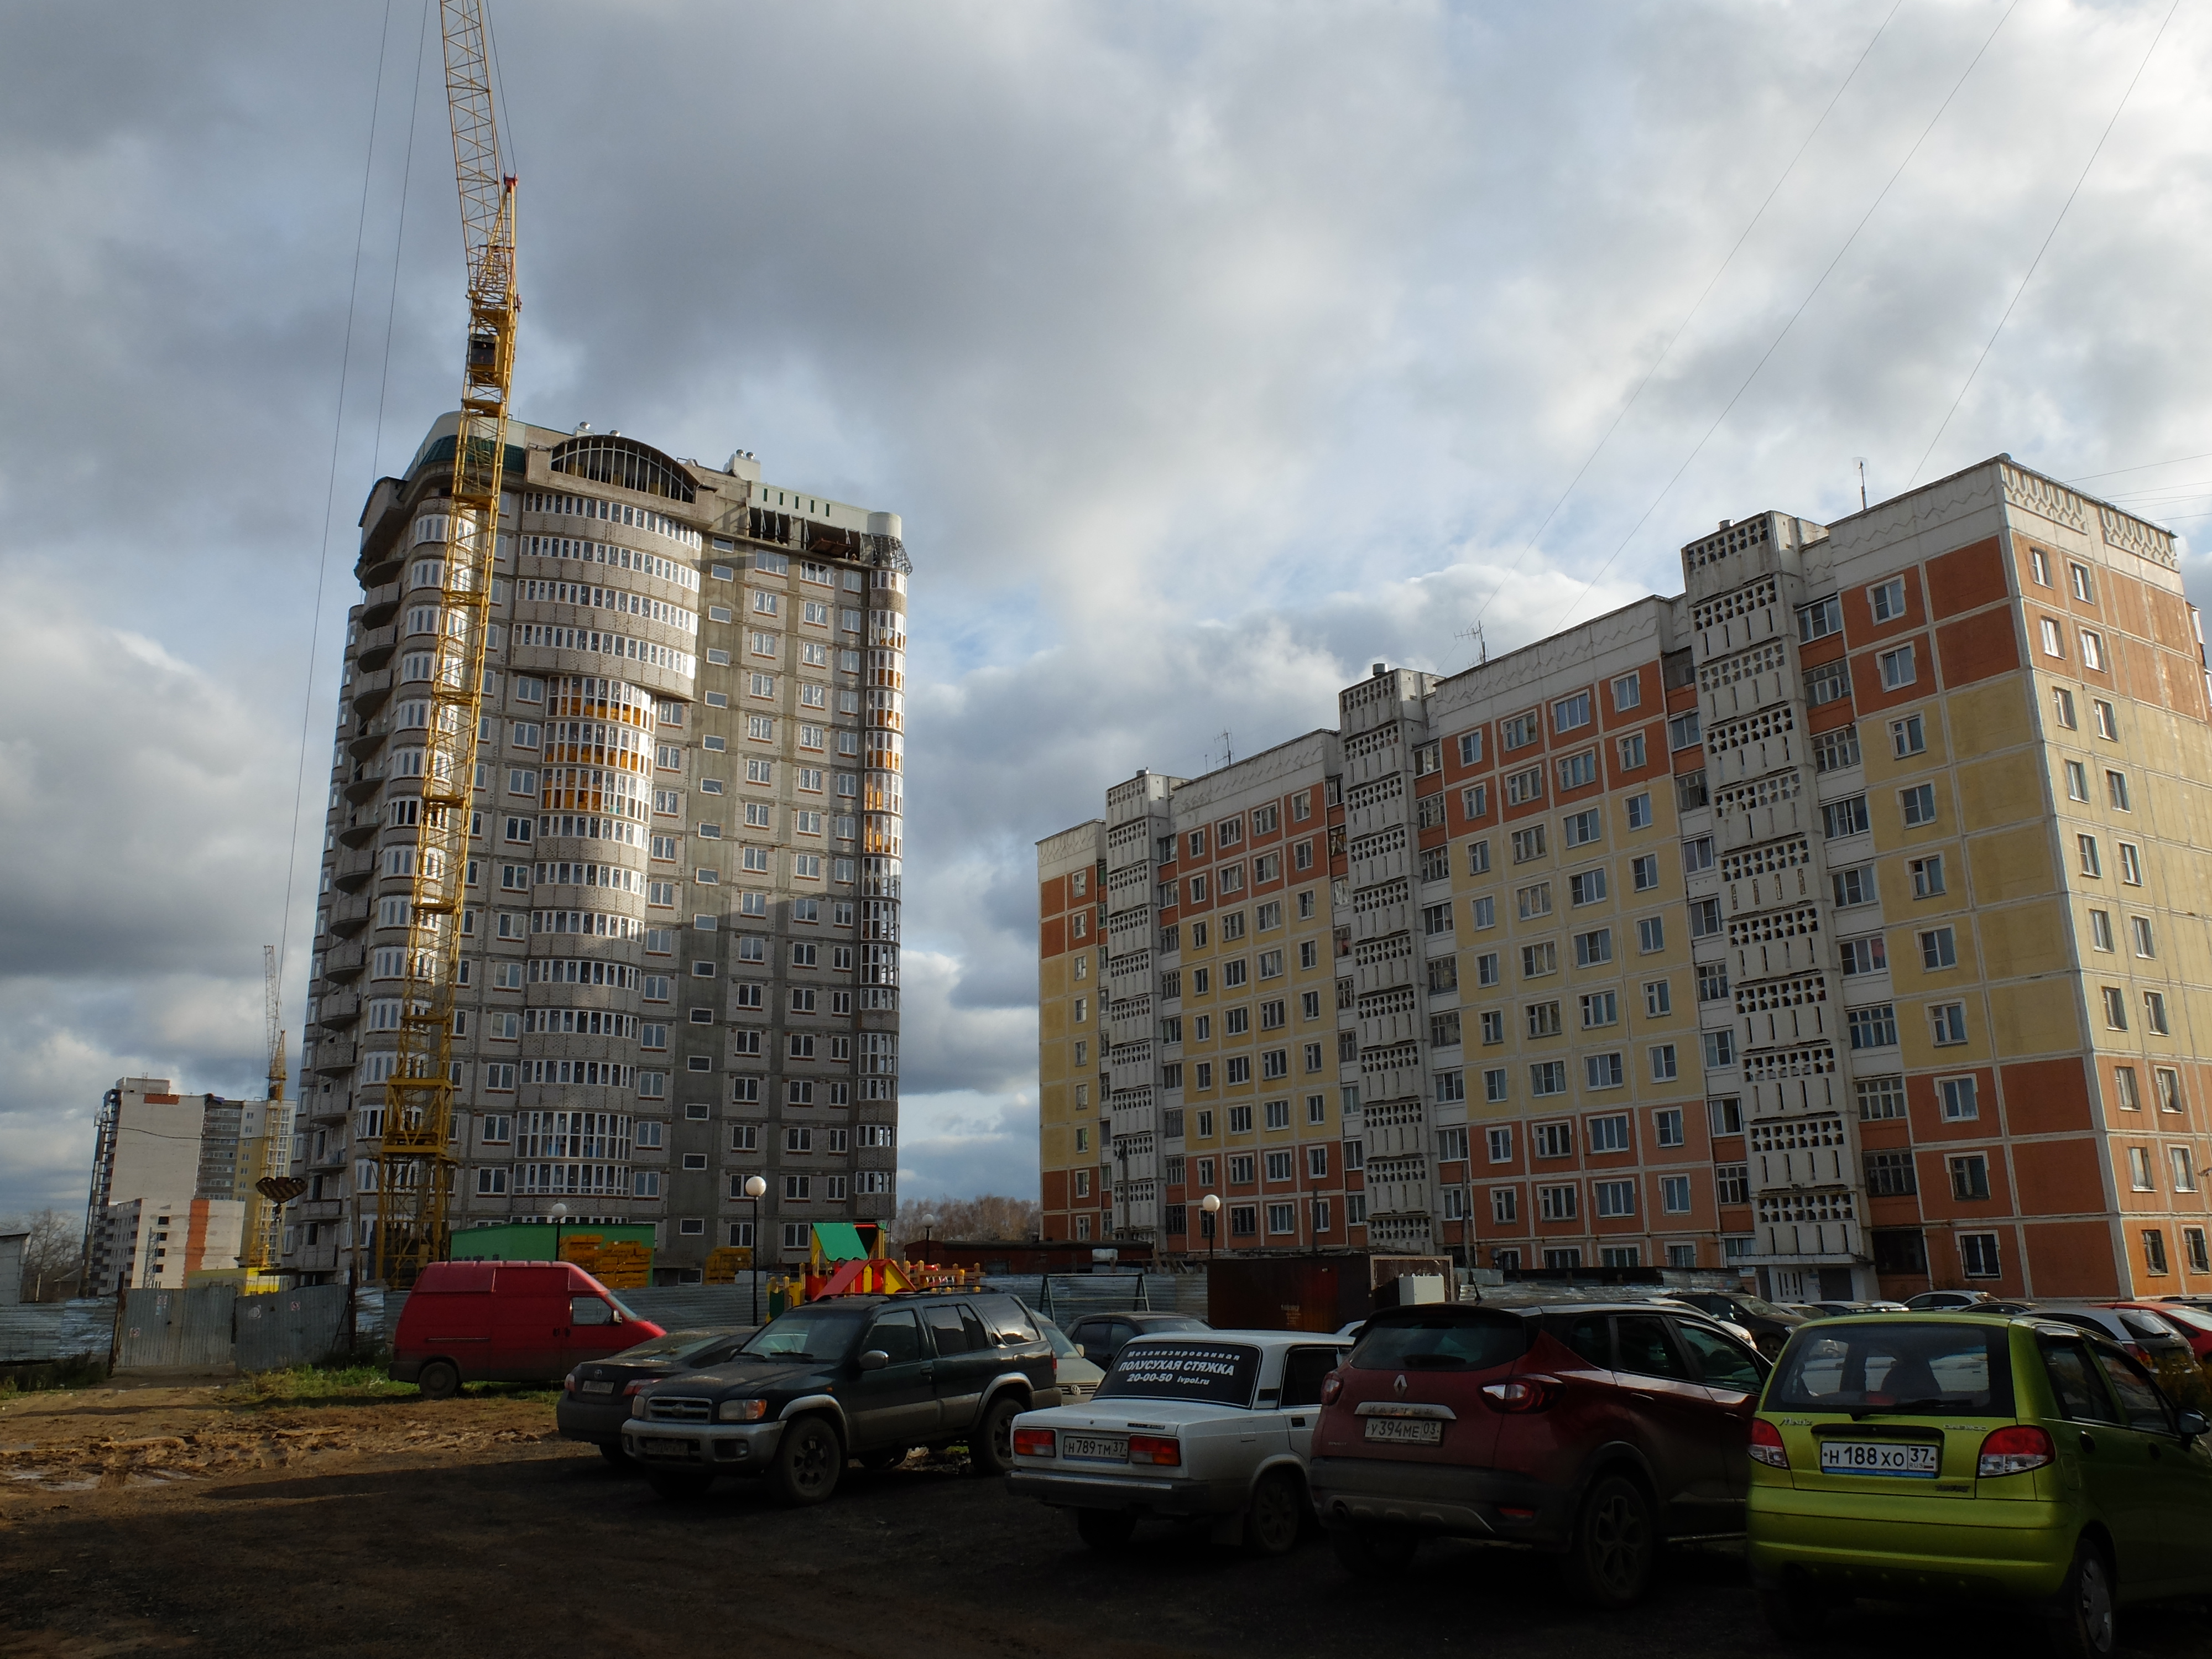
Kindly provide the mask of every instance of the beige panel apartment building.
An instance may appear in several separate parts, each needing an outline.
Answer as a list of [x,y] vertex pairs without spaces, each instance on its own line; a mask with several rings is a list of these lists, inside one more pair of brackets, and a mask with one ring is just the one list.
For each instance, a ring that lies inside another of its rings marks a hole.
[[[2208,942],[2192,897],[2205,884],[2212,752],[2203,647],[2166,532],[1999,458],[1827,527],[1778,513],[1724,525],[1682,550],[1686,586],[1448,678],[1382,669],[1340,695],[1339,730],[1302,739],[1330,868],[1314,889],[1332,945],[1334,1022],[1321,1071],[1338,1146],[1294,1144],[1340,1180],[1345,1231],[1228,1232],[1224,1248],[1447,1248],[1486,1267],[1735,1267],[1778,1297],[1894,1294],[1943,1285],[2049,1295],[2209,1288]],[[1133,1019],[1109,1048],[1110,1126],[1048,1091],[1042,1146],[1046,1211],[1054,1237],[1143,1236],[1169,1252],[1202,1249],[1194,1206],[1217,1190],[1228,1213],[1273,1214],[1262,1164],[1202,1161],[1231,1151],[1228,1051],[1199,1088],[1190,978],[1195,905],[1249,904],[1250,813],[1261,757],[1194,781],[1142,778],[1109,794],[1145,792],[1152,857],[1109,848],[1108,923]],[[1147,1135],[1158,1159],[1157,1215],[1121,1196],[1121,1147]],[[1279,1041],[1292,1133],[1304,1134],[1304,1032],[1291,1014]],[[1155,1053],[1132,1046],[1141,939]],[[1047,983],[1068,897],[1045,877]],[[1065,1066],[1072,1025],[1046,1024],[1040,1065]]]
[[[743,451],[721,469],[674,459],[629,437],[513,426],[497,550],[458,1023],[454,1227],[548,1216],[657,1225],[656,1279],[695,1280],[712,1248],[756,1245],[767,1263],[803,1258],[813,1221],[889,1217],[895,1206],[907,570],[898,518],[771,482]],[[409,884],[417,830],[423,708],[435,606],[409,602],[437,588],[455,419],[435,422],[404,477],[379,481],[365,506],[331,771],[294,1166],[310,1188],[286,1212],[283,1264],[310,1279],[341,1277],[372,1249],[385,1082],[395,1060]],[[757,1206],[742,1190],[755,1174],[769,1182]]]

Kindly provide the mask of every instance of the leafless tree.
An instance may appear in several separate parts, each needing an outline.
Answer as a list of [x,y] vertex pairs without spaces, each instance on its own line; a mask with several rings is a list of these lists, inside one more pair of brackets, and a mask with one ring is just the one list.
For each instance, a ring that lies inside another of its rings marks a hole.
[[1040,1206],[1036,1200],[997,1195],[985,1195],[966,1200],[908,1200],[902,1203],[890,1231],[900,1244],[924,1239],[972,1241],[1019,1241],[1034,1237],[1039,1228]]
[[58,1302],[76,1292],[82,1269],[81,1224],[50,1208],[36,1214],[0,1222],[0,1232],[27,1231],[22,1261],[21,1295],[25,1303]]

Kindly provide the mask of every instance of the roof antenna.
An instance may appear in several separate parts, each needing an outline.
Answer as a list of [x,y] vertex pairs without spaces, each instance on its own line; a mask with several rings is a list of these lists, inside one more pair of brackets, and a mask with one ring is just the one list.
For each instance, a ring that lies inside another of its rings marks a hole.
[[1219,734],[1223,745],[1223,766],[1233,765],[1233,742],[1231,731],[1225,729]]
[[1863,511],[1869,507],[1868,490],[1866,475],[1867,462],[1865,458],[1855,458],[1858,474]]
[[1469,629],[1455,634],[1454,637],[1460,640],[1474,641],[1476,648],[1476,667],[1486,664],[1487,658],[1486,641],[1482,623],[1479,621]]

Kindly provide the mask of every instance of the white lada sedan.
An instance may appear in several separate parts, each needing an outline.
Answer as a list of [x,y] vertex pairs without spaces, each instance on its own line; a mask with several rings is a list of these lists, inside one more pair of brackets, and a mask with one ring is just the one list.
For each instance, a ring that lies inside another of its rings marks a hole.
[[1006,1478],[1011,1491],[1073,1512],[1079,1536],[1094,1548],[1112,1549],[1127,1542],[1140,1518],[1211,1519],[1215,1542],[1240,1542],[1257,1554],[1279,1555],[1294,1547],[1311,1513],[1305,1467],[1325,1376],[1341,1363],[1351,1345],[1336,1336],[1298,1332],[1210,1332],[1138,1338],[1121,1349],[1093,1397],[1085,1403],[1022,1413],[1013,1423],[1014,1467]]

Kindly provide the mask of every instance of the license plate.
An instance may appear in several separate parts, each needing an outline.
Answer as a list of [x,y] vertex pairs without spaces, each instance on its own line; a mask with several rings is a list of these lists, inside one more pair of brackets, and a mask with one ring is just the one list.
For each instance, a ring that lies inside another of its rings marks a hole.
[[1125,1438],[1104,1437],[1064,1435],[1061,1443],[1061,1455],[1064,1459],[1073,1461],[1096,1461],[1121,1463],[1127,1462],[1127,1443]]
[[612,1381],[596,1381],[587,1380],[581,1382],[580,1391],[587,1394],[607,1395],[613,1391],[615,1385]]
[[1931,1444],[1893,1442],[1826,1440],[1820,1443],[1820,1463],[1823,1474],[1934,1479],[1939,1474],[1940,1449]]
[[1366,1441],[1434,1445],[1441,1443],[1443,1425],[1441,1420],[1431,1419],[1403,1419],[1375,1417],[1365,1419],[1364,1436]]
[[647,1457],[690,1459],[695,1455],[691,1442],[678,1439],[653,1437],[635,1437],[634,1443],[639,1454]]

